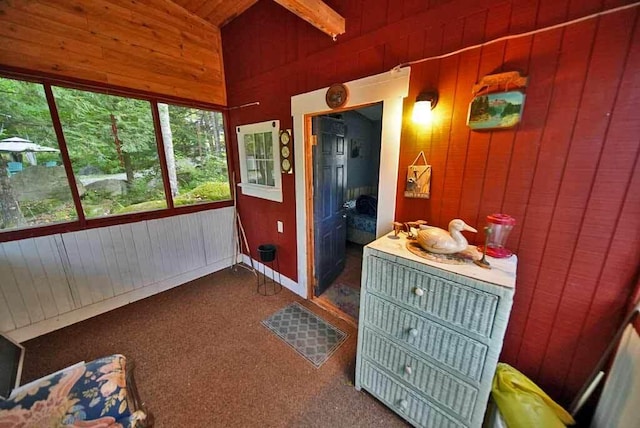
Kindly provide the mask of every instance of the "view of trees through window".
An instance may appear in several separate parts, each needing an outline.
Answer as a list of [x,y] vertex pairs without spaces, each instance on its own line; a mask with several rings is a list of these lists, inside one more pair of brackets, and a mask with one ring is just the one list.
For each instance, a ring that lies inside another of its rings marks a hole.
[[[84,214],[87,219],[113,215],[167,208],[167,204],[152,112],[155,105],[148,101],[61,87],[52,88]],[[45,225],[53,222],[78,220],[60,153],[44,91],[44,86],[0,77],[0,204],[0,230]],[[163,137],[171,195],[175,206],[179,206],[230,199],[223,118],[220,112],[158,103],[159,129]],[[23,146],[15,145],[24,140]]]
[[0,230],[29,227],[78,219],[65,170],[61,160],[57,141],[43,86],[39,84],[0,78]]
[[231,198],[227,166],[223,118],[220,112],[210,111],[164,104],[158,104],[161,129],[163,137],[169,172],[169,180],[175,206],[189,205],[195,203],[219,200],[227,200]]
[[[113,214],[166,208],[150,102],[146,101],[64,88],[54,87],[53,90],[64,135],[80,195],[85,216],[91,218]],[[153,200],[154,206],[142,205]]]

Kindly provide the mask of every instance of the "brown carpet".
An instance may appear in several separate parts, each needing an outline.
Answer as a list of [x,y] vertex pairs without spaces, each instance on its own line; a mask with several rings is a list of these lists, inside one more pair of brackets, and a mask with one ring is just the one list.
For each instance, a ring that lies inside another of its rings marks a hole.
[[[114,353],[122,353],[136,362],[135,375],[141,397],[156,417],[156,427],[300,427],[382,427],[407,426],[402,420],[367,393],[356,391],[353,386],[357,332],[352,326],[294,295],[286,289],[276,296],[264,297],[255,293],[255,276],[241,268],[235,272],[228,269],[129,305],[26,342],[26,356],[22,382],[27,382],[82,360],[87,361]],[[351,336],[320,369],[316,369],[260,324],[262,320],[293,301],[298,301]]]

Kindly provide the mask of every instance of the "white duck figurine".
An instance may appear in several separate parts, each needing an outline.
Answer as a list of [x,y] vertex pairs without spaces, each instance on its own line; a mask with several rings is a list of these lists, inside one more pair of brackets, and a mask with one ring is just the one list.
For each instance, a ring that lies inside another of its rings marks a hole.
[[453,219],[448,226],[449,232],[437,227],[433,227],[420,230],[417,235],[417,241],[422,248],[433,253],[444,254],[453,254],[467,249],[468,243],[467,239],[462,235],[461,231],[464,230],[477,233],[477,230],[469,226],[462,219]]

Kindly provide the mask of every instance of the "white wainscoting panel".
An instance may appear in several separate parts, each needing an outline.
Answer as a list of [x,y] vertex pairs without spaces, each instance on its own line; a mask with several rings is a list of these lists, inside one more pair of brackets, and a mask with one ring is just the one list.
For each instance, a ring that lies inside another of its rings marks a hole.
[[15,241],[0,243],[0,330],[17,340],[22,341],[145,297],[231,265],[234,252],[233,235],[233,208],[229,207],[166,218]]

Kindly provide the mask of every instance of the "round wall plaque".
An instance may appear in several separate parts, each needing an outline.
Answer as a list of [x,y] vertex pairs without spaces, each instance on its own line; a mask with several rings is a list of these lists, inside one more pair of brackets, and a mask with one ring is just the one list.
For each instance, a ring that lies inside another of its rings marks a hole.
[[343,106],[347,103],[349,94],[347,87],[343,84],[338,83],[330,86],[326,93],[326,103],[331,109],[335,109],[339,108]]

